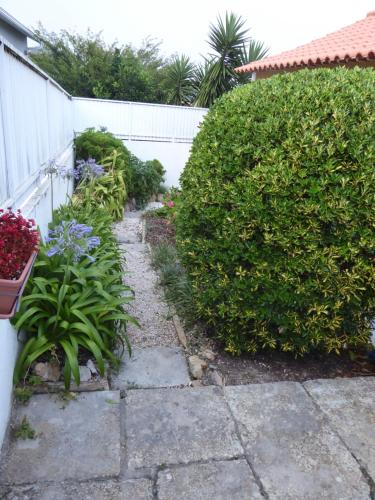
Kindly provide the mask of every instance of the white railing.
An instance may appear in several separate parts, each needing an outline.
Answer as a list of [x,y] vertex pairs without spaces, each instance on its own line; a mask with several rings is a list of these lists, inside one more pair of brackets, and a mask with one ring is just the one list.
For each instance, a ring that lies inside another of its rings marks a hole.
[[73,111],[72,98],[61,87],[38,68],[27,58],[15,49],[6,41],[0,38],[0,206],[15,204],[29,195],[42,180],[42,171],[51,159],[59,157],[67,148],[72,147],[73,134]]

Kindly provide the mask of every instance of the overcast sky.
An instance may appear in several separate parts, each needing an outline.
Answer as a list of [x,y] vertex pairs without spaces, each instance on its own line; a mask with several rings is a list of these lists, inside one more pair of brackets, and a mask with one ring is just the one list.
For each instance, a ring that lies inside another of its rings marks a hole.
[[214,22],[218,14],[224,15],[227,10],[241,15],[246,20],[252,36],[265,42],[270,48],[272,54],[291,49],[350,24],[365,17],[368,11],[375,10],[375,0],[255,0],[251,1],[247,0],[140,0],[0,0],[0,5],[25,25],[32,28],[40,21],[49,30],[57,31],[61,29],[74,30],[83,34],[89,26],[94,32],[102,31],[105,40],[110,43],[116,40],[121,43],[131,43],[135,46],[139,46],[144,38],[148,36],[161,40],[163,54],[168,55],[175,52],[188,54],[195,60],[199,60],[199,54],[207,53],[206,39],[210,22]]

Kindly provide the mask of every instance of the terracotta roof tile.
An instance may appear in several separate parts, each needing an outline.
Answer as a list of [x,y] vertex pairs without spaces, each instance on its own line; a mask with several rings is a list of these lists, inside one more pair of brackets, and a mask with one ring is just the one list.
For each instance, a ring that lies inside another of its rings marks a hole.
[[289,51],[285,51],[278,55],[268,57],[235,69],[239,72],[251,72],[275,70],[301,66],[308,66],[325,63],[330,63],[357,60],[375,59],[375,10],[367,14],[366,18],[354,23],[335,32]]

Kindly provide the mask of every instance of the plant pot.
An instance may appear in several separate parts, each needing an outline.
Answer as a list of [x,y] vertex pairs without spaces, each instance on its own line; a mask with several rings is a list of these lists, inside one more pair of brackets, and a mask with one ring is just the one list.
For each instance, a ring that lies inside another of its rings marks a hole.
[[19,279],[15,280],[0,279],[0,319],[9,319],[15,314],[19,301],[31,272],[37,253],[35,250],[31,255]]

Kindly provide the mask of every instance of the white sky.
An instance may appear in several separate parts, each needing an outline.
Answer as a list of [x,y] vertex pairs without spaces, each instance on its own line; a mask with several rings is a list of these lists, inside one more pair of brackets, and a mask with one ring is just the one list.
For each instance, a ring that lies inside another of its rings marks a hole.
[[200,54],[206,54],[208,50],[206,42],[209,24],[214,21],[218,14],[224,15],[226,10],[235,12],[245,18],[251,34],[254,38],[264,41],[271,49],[271,54],[294,48],[352,23],[365,17],[368,11],[375,10],[375,0],[252,0],[189,0],[185,1],[171,0],[0,0],[0,5],[25,25],[32,28],[40,21],[49,30],[57,31],[61,29],[74,30],[83,34],[89,26],[95,32],[102,31],[103,37],[108,43],[117,40],[121,43],[131,43],[135,46],[139,46],[145,37],[150,36],[162,41],[162,52],[166,55],[176,52],[190,55],[193,59],[198,60]]

